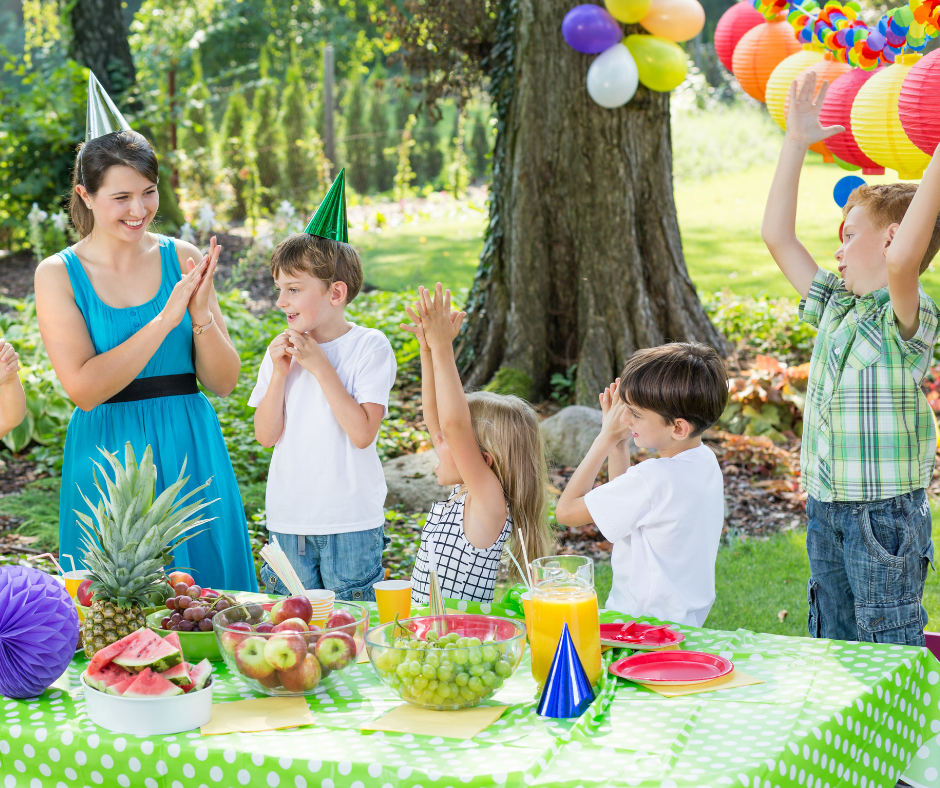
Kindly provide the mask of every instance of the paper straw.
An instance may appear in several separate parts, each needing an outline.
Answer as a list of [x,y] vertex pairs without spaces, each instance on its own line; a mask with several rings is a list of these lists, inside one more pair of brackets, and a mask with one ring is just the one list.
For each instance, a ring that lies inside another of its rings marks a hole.
[[304,595],[304,590],[303,584],[282,548],[275,542],[270,542],[262,547],[260,555],[293,595]]
[[[52,553],[45,553],[39,555],[27,557],[26,561],[36,561],[45,558],[50,559],[56,567],[60,574],[64,576],[65,572]],[[76,571],[74,562],[71,555],[66,554],[72,562],[73,571]]]

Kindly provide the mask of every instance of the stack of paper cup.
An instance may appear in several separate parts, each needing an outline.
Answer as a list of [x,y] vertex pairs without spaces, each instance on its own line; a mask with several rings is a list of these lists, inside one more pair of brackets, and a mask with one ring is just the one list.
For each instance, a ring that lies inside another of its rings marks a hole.
[[305,594],[311,604],[312,610],[312,614],[310,623],[322,627],[326,624],[332,613],[335,594],[332,590],[326,589],[312,589],[305,590]]

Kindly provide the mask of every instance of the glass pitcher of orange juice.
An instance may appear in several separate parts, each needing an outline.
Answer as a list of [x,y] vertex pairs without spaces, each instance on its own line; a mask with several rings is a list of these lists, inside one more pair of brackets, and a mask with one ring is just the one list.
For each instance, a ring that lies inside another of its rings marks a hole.
[[540,688],[546,679],[562,632],[563,624],[567,623],[572,640],[591,684],[596,684],[601,675],[601,652],[598,605],[594,587],[593,562],[589,557],[573,555],[539,557],[531,563],[533,584],[530,642],[532,673]]

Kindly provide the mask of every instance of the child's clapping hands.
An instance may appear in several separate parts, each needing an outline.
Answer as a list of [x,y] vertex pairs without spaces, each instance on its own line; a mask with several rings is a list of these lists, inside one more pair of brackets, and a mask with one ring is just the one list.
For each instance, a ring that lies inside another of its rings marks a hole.
[[629,421],[629,411],[627,405],[618,394],[620,378],[616,378],[613,383],[606,387],[604,391],[600,393],[599,400],[603,416],[602,421],[601,434],[605,435],[617,443],[630,439],[631,429]]
[[12,345],[9,342],[3,341],[0,344],[0,385],[4,384],[16,377],[19,369],[18,355]]

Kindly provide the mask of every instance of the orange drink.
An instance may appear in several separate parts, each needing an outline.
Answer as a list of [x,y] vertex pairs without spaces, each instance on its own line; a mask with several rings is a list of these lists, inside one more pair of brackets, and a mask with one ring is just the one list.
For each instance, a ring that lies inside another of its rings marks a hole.
[[541,688],[548,675],[562,632],[563,624],[567,623],[572,640],[590,683],[595,685],[601,676],[601,653],[598,606],[595,591],[582,585],[554,586],[549,593],[541,593],[537,589],[532,599],[531,628],[529,635],[532,675]]

